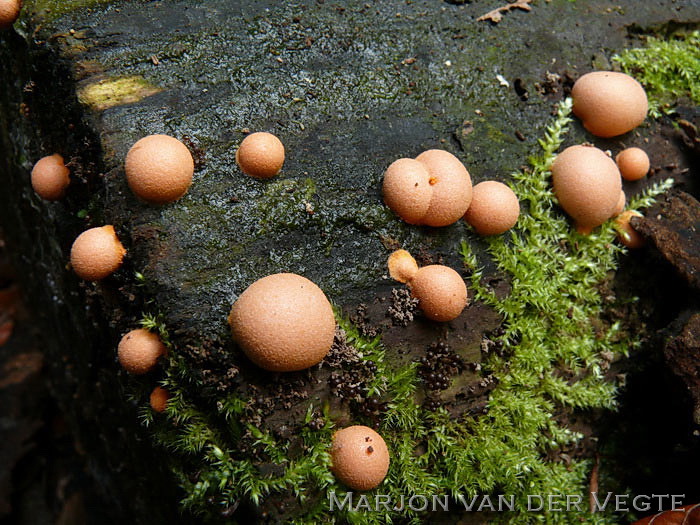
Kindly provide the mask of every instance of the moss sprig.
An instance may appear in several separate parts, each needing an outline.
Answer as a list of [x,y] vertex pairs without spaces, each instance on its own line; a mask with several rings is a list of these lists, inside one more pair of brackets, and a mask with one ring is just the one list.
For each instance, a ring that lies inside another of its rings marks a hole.
[[645,38],[645,46],[626,50],[615,56],[611,59],[620,65],[625,72],[633,76],[643,84],[648,96],[651,116],[657,118],[674,110],[674,105],[679,99],[686,97],[695,104],[700,104],[700,31],[676,35],[667,40],[651,36]]

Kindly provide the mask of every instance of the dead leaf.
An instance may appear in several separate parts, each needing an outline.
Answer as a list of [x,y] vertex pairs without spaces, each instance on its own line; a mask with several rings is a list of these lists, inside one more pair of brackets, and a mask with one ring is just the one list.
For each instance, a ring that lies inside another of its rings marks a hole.
[[507,12],[513,9],[520,9],[526,11],[531,11],[532,9],[531,5],[532,0],[517,0],[514,2],[497,8],[478,18],[477,21],[490,21],[494,23],[499,23],[503,17],[503,13]]

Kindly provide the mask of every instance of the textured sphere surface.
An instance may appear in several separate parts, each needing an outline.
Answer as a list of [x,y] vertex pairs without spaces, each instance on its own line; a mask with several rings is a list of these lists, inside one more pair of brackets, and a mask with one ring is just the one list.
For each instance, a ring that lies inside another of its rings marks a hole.
[[625,180],[632,181],[638,180],[644,177],[648,173],[650,166],[650,161],[648,156],[644,150],[636,147],[632,147],[624,150],[617,155],[616,162],[622,176]]
[[234,339],[252,362],[264,369],[278,372],[302,370],[319,363],[330,350],[335,335],[335,320],[331,305],[324,293],[316,284],[304,277],[289,273],[281,273],[268,276],[260,279],[247,288],[233,305],[228,319]]
[[384,175],[382,192],[385,204],[396,214],[407,223],[417,225],[421,224],[429,208],[434,188],[429,184],[430,176],[428,170],[423,164],[413,159],[403,158],[395,161],[388,167]]
[[640,83],[630,76],[620,72],[604,71],[587,73],[579,78],[572,89],[573,107],[573,113],[582,120],[584,126],[593,134],[600,137],[614,137],[630,131],[640,125],[646,117],[648,109],[648,102],[646,94]]
[[22,4],[21,0],[0,0],[0,30],[7,29],[12,26],[19,16]]
[[618,215],[624,211],[626,204],[626,196],[624,192],[625,191],[621,191],[620,196],[614,210],[612,214],[612,218]]
[[52,201],[61,199],[70,183],[70,171],[65,165],[63,157],[57,153],[40,159],[34,166],[31,173],[31,183],[35,192],[44,199]]
[[107,224],[106,226],[89,229],[78,236],[72,245],[70,258],[73,269],[80,278],[91,281],[95,281],[103,279],[115,272],[121,265],[126,251],[117,236],[113,226]]
[[428,318],[435,321],[444,322],[452,320],[459,316],[467,304],[467,289],[464,281],[458,272],[446,266],[440,265],[431,265],[420,268],[409,284],[413,296],[419,300],[419,306]]
[[481,235],[495,235],[503,233],[513,227],[517,222],[520,212],[520,206],[516,195],[508,186],[496,181],[485,181],[474,186],[471,204],[463,218]]
[[168,391],[161,387],[157,385],[152,392],[149,400],[151,408],[156,412],[161,413],[165,411],[169,397]]
[[131,374],[139,375],[147,373],[155,367],[160,356],[165,354],[166,350],[164,345],[157,334],[144,329],[135,329],[123,336],[118,346],[118,359],[122,367]]
[[424,165],[428,171],[433,189],[429,207],[423,219],[425,225],[436,227],[446,226],[454,223],[463,217],[472,200],[472,184],[470,176],[464,164],[455,156],[447,151],[434,149],[423,152],[415,159]]
[[621,189],[621,178],[615,162],[602,151],[595,147],[578,145],[567,148],[557,156],[552,166],[552,176],[554,191],[562,207],[573,218],[577,225],[586,228],[596,227],[612,216],[619,201]]
[[351,489],[365,491],[377,487],[384,479],[388,471],[390,460],[389,453],[385,442],[381,436],[369,427],[356,425],[348,427],[338,431],[333,435],[331,450],[332,471],[339,480]]
[[268,179],[279,173],[284,163],[285,157],[285,151],[284,146],[278,137],[270,133],[264,132],[257,132],[249,135],[244,139],[236,153],[236,160],[243,172],[248,175],[258,178]]
[[139,198],[147,202],[157,204],[164,204],[178,200],[186,194],[192,183],[194,171],[194,163],[191,153],[183,143],[172,137],[165,135],[151,135],[141,139],[133,145],[126,157],[125,169],[128,184],[133,193]]

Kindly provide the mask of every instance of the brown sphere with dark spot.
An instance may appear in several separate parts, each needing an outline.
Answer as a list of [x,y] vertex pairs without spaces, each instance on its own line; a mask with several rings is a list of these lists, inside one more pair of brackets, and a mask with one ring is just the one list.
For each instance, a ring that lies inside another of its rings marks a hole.
[[644,150],[636,147],[632,147],[624,150],[617,155],[616,162],[622,176],[625,180],[632,181],[638,180],[646,176],[650,168],[650,161],[648,156]]
[[582,120],[584,127],[596,136],[609,138],[626,133],[640,125],[646,117],[648,109],[648,102],[646,94],[640,83],[630,76],[623,73],[610,71],[599,71],[585,74],[576,81],[572,89],[573,107],[573,113]]
[[236,153],[236,160],[242,171],[246,174],[256,178],[267,179],[277,175],[281,170],[285,160],[285,149],[283,144],[275,135],[265,132],[257,132],[249,135],[242,141],[240,146]]
[[427,318],[436,321],[443,322],[450,321],[458,317],[466,306],[468,300],[466,284],[458,272],[446,266],[440,265],[429,265],[419,269],[409,284],[413,296],[419,300],[419,306]]
[[402,219],[409,224],[420,225],[429,208],[433,192],[433,187],[430,183],[430,175],[425,165],[415,159],[403,158],[395,161],[388,167],[384,175],[382,192],[385,204]]
[[0,0],[0,30],[4,30],[10,28],[19,17],[22,5],[22,0]]
[[496,181],[485,181],[474,186],[471,204],[464,216],[465,221],[471,225],[480,235],[497,235],[506,232],[516,224],[520,213],[519,201],[513,190],[506,185]]
[[70,259],[73,270],[80,278],[90,281],[96,281],[106,278],[117,270],[122,264],[126,251],[118,238],[112,225],[89,229],[78,236],[72,245]]
[[557,156],[552,165],[552,178],[554,192],[562,207],[574,220],[580,233],[588,233],[611,217],[619,202],[622,189],[620,173],[614,161],[599,149],[591,146],[578,145],[567,148]]
[[133,145],[126,157],[125,169],[128,184],[133,193],[141,200],[154,204],[163,204],[176,201],[186,194],[192,183],[194,171],[194,160],[188,148],[181,142],[173,137],[165,135],[152,135],[141,139]]
[[344,428],[336,432],[332,439],[331,453],[332,471],[338,480],[353,490],[367,491],[379,486],[385,478],[388,472],[390,461],[389,452],[385,442],[381,436],[369,427],[357,425]]
[[34,190],[39,196],[46,200],[53,201],[61,199],[65,194],[66,189],[70,183],[70,171],[65,165],[63,157],[57,153],[53,155],[44,157],[35,164],[31,173],[31,183]]
[[444,150],[433,149],[423,152],[414,159],[423,164],[428,171],[430,177],[429,182],[433,189],[429,206],[423,218],[422,223],[429,226],[441,227],[453,224],[462,218],[470,205],[472,198],[472,184],[470,176],[464,164],[454,155]]
[[292,273],[280,273],[261,278],[247,288],[233,305],[228,319],[234,339],[252,362],[264,369],[277,372],[287,372],[305,369],[317,364],[326,356],[333,343],[336,323],[331,305],[322,290],[307,278]]
[[166,354],[166,349],[158,335],[147,330],[143,329],[136,329],[129,332],[123,336],[118,346],[118,359],[122,367],[128,372],[135,375],[141,375],[147,373],[156,367],[159,357]]
[[149,399],[150,405],[153,411],[160,413],[164,412],[167,406],[167,403],[170,397],[169,392],[165,389],[159,386],[158,386],[153,389]]

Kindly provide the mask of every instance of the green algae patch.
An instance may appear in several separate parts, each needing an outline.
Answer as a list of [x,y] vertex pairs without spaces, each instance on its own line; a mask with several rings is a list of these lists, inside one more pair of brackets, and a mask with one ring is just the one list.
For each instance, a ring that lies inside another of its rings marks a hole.
[[252,213],[259,223],[259,235],[267,234],[271,231],[290,230],[296,229],[304,225],[315,214],[314,199],[316,192],[316,185],[313,179],[305,178],[304,180],[288,179],[280,179],[267,183],[263,196],[257,201]]
[[156,86],[150,83],[140,76],[128,76],[104,79],[92,82],[80,88],[78,92],[78,97],[80,102],[97,111],[103,111],[112,107],[128,104],[136,103],[145,98],[161,92],[162,88]]
[[645,46],[626,50],[611,59],[620,65],[625,72],[633,76],[645,87],[649,100],[649,112],[654,118],[672,112],[677,101],[682,98],[688,98],[695,104],[700,104],[700,31],[676,35],[666,40],[650,36],[645,38]]
[[111,3],[114,0],[25,0],[24,5],[24,9],[28,12],[35,13],[48,20],[54,20],[73,11],[84,8],[88,8]]

